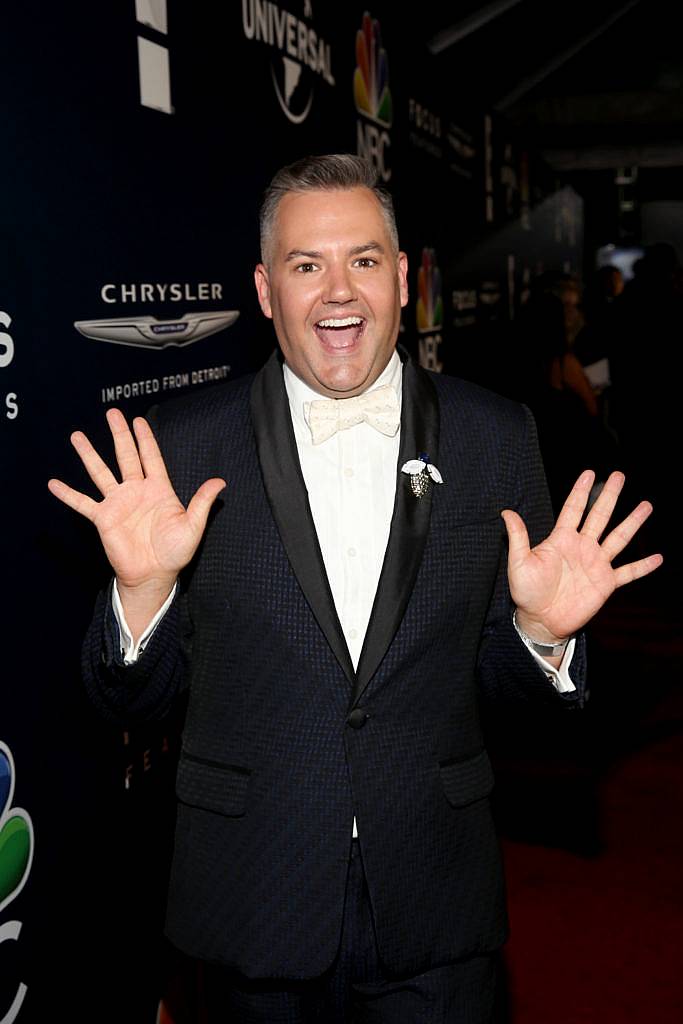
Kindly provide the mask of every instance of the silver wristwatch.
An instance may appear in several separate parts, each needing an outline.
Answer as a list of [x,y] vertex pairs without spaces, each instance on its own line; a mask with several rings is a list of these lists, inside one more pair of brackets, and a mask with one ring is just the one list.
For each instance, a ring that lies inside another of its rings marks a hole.
[[565,651],[570,641],[571,637],[565,639],[556,643],[547,643],[535,640],[522,630],[517,621],[516,610],[513,614],[513,623],[519,635],[530,648],[536,653],[543,657],[553,657],[562,655]]

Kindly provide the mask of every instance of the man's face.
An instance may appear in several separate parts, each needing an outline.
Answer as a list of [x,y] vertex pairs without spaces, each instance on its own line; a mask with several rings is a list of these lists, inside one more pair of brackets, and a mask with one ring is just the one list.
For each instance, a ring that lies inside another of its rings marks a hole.
[[286,194],[278,207],[271,244],[271,267],[256,266],[255,281],[262,310],[273,322],[283,357],[293,372],[319,394],[335,398],[353,397],[368,388],[385,368],[394,350],[400,323],[400,308],[408,302],[406,254],[395,254],[378,199],[368,189],[360,187],[348,190],[322,191]]

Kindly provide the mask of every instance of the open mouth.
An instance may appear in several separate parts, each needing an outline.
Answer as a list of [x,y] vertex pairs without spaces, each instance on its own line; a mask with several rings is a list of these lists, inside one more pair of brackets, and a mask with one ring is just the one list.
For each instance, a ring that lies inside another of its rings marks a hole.
[[326,318],[316,322],[315,327],[316,333],[325,346],[331,349],[343,351],[354,346],[360,338],[364,330],[366,321],[361,317],[352,315],[340,318]]

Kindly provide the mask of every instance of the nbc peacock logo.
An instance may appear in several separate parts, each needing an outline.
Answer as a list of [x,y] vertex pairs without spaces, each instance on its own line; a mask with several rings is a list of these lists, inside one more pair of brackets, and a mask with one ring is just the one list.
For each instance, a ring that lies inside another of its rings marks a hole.
[[422,334],[440,329],[443,324],[443,308],[441,272],[436,262],[436,254],[434,249],[423,247],[421,264],[418,270],[417,281],[417,287],[418,297],[416,305],[416,319],[418,332]]
[[382,44],[380,23],[366,11],[363,16],[361,29],[356,32],[356,54],[357,66],[355,70],[353,83],[356,108],[359,113],[385,128],[390,128],[393,120],[392,99],[389,84],[388,59],[387,53]]
[[14,791],[15,775],[14,764],[11,752],[8,746],[0,740],[0,913],[18,895],[25,883],[30,871],[33,854],[33,829],[31,820],[26,810],[11,807]]
[[[27,812],[21,808],[12,806],[15,784],[15,769],[12,755],[8,746],[0,740],[0,913],[14,900],[24,887],[30,872],[33,858],[34,836],[31,819]],[[20,982],[10,1007],[1,1018],[2,1024],[11,1024],[17,1019],[27,991],[27,986]],[[22,926],[20,921],[12,920],[0,925],[0,949],[4,941],[18,941]]]

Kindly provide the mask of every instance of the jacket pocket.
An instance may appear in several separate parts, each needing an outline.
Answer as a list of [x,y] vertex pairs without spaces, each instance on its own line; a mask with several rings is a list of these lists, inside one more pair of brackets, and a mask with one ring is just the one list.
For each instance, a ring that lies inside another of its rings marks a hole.
[[211,762],[186,754],[181,754],[176,781],[176,794],[181,802],[190,806],[201,808],[228,816],[241,817],[245,812],[247,791],[252,771],[242,767]]
[[440,762],[440,775],[445,796],[451,805],[457,807],[462,807],[488,796],[494,787],[494,775],[487,752],[483,750],[475,756],[462,760]]

